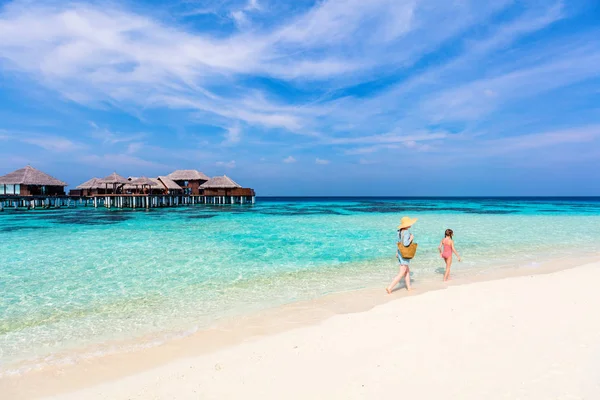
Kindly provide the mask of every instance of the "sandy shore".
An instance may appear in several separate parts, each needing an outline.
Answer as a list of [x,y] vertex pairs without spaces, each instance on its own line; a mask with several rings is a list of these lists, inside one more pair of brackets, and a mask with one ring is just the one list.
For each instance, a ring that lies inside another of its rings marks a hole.
[[545,275],[525,276],[450,287],[385,303],[365,312],[335,315],[318,324],[252,339],[211,353],[181,358],[136,374],[50,398],[57,399],[223,399],[254,398],[318,399],[380,398],[399,395],[419,399],[599,399],[600,395],[600,297],[600,262]]

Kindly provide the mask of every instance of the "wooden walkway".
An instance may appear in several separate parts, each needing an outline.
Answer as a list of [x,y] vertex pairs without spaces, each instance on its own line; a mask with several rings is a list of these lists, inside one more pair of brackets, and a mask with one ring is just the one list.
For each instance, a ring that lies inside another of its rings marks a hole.
[[7,209],[42,209],[84,207],[100,207],[122,209],[144,209],[198,205],[202,204],[217,205],[248,205],[255,204],[255,196],[229,196],[183,195],[157,195],[135,194],[104,194],[87,197],[77,196],[31,196],[9,195],[0,195],[0,211]]

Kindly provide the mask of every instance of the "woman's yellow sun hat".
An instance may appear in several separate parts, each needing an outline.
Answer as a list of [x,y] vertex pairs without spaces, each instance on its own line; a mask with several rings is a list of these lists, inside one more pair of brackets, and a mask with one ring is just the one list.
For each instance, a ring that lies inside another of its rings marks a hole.
[[416,218],[413,219],[407,216],[401,218],[400,224],[398,227],[398,229],[403,229],[407,227],[411,226],[415,223],[416,223],[418,219]]

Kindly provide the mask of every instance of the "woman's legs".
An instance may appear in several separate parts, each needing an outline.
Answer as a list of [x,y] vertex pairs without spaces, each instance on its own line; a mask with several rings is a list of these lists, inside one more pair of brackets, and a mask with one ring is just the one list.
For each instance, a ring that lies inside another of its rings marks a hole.
[[402,278],[406,275],[407,289],[410,290],[410,280],[408,272],[408,266],[404,265],[400,265],[399,274],[397,275],[386,289],[387,293],[391,294],[393,290],[398,284]]
[[449,280],[451,264],[452,264],[452,256],[445,258],[444,259],[446,263],[446,267],[443,280],[445,281]]
[[408,291],[410,291],[412,290],[410,282],[410,271],[409,266],[406,266],[405,277],[405,284]]

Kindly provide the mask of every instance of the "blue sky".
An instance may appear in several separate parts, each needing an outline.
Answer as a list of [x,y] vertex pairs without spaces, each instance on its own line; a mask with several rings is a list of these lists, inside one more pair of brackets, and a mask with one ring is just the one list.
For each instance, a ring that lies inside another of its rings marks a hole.
[[154,176],[178,169],[196,168],[210,175],[226,174],[266,195],[600,195],[600,6],[597,1],[425,0],[295,0],[214,0],[89,2],[0,0],[0,175],[30,163],[75,186],[93,176],[103,177],[114,171],[126,176]]

